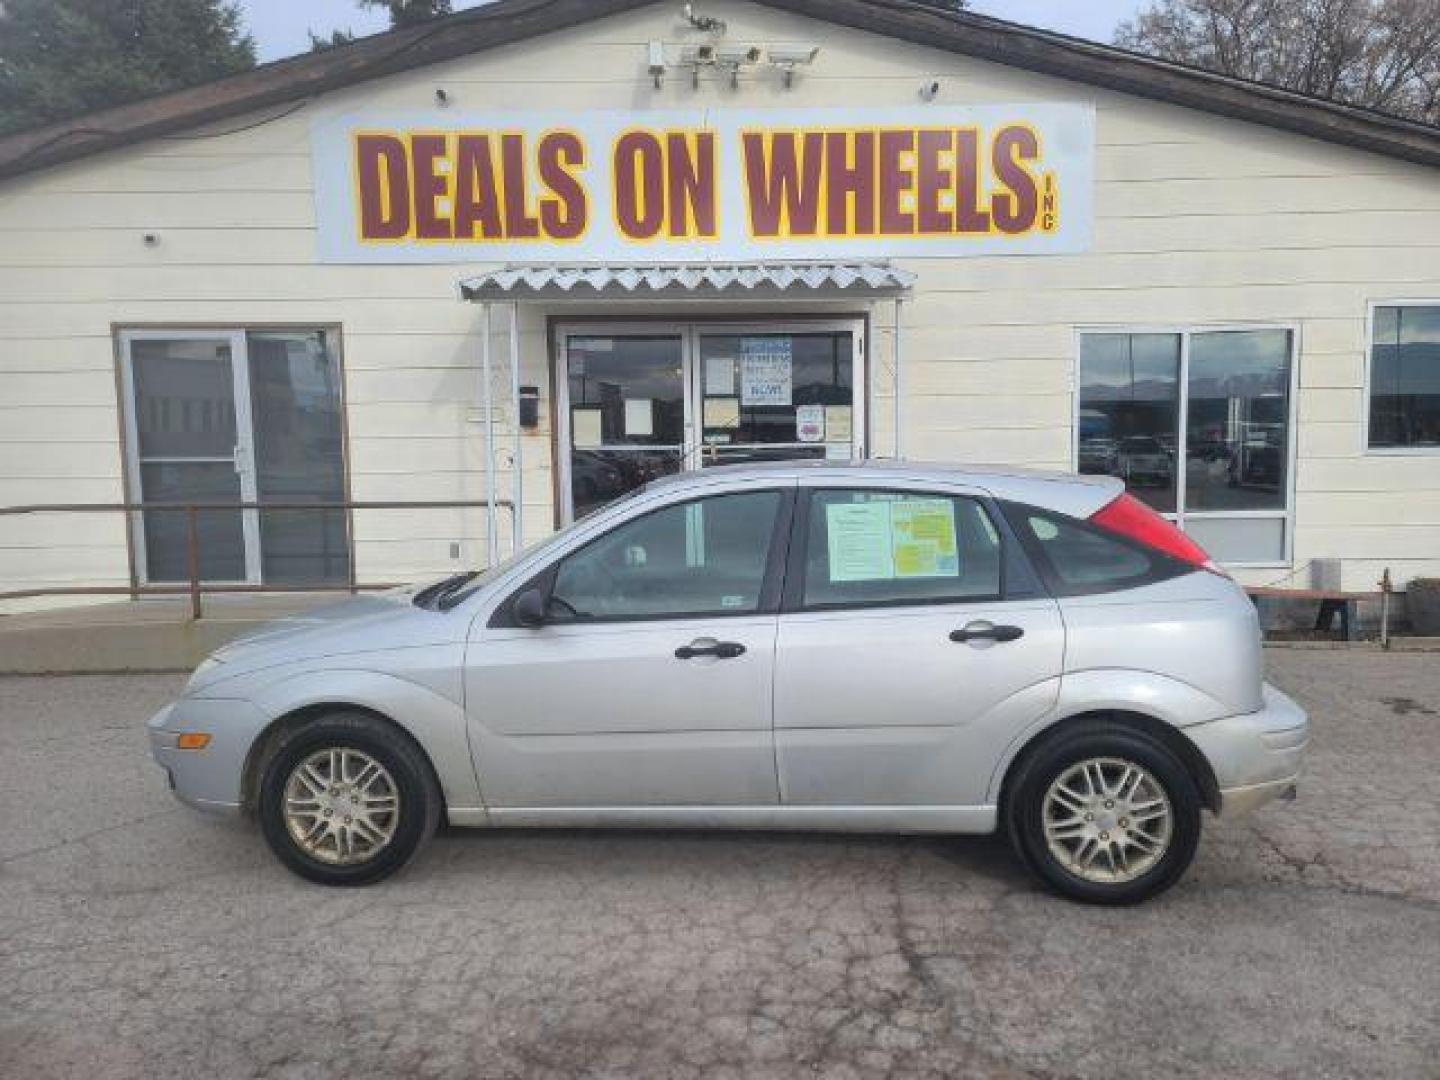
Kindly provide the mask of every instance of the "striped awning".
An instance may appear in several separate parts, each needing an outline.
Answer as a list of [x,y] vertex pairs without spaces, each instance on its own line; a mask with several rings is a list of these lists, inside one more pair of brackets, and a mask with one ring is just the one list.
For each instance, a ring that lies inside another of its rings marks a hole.
[[560,299],[580,300],[613,297],[654,298],[736,297],[752,294],[800,293],[882,297],[904,294],[913,286],[916,275],[883,262],[756,262],[653,265],[583,264],[579,265],[511,264],[460,281],[461,298],[473,301],[553,300]]

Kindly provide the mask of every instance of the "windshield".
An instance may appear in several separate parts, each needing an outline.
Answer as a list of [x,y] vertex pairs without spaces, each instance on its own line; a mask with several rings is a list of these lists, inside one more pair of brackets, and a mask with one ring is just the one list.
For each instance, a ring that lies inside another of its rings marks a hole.
[[416,595],[415,601],[418,606],[447,611],[463,603],[480,590],[507,572],[520,561],[528,558],[562,541],[589,518],[583,518],[563,527],[548,537],[533,542],[519,552],[482,571],[469,571],[465,574],[444,579],[428,587]]

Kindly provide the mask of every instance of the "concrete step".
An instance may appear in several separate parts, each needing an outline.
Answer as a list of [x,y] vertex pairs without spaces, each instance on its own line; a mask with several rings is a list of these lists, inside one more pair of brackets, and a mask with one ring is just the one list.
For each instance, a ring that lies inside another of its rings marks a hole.
[[203,619],[191,620],[187,598],[149,598],[133,601],[99,603],[0,617],[0,674],[66,674],[107,672],[191,670],[214,649],[249,630],[281,616],[302,612],[344,598],[331,595],[269,595],[261,597],[207,597]]

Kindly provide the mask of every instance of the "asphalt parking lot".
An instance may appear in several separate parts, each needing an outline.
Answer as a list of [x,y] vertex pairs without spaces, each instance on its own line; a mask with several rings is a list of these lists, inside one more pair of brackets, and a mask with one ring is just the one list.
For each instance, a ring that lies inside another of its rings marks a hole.
[[0,1077],[811,1077],[1154,1077],[1440,1077],[1440,655],[1271,649],[1269,676],[1311,709],[1317,736],[1299,801],[1208,829],[1191,876],[1163,899],[1134,910],[1080,908],[1040,893],[995,840],[676,833],[444,833],[402,878],[364,891],[334,891],[304,884],[278,867],[253,829],[201,817],[173,803],[146,754],[142,720],[182,685],[175,675],[0,678],[0,1025]]

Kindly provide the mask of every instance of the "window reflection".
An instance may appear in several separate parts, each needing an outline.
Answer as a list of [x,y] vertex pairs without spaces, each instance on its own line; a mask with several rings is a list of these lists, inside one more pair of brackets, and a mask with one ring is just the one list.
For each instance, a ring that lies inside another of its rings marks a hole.
[[559,563],[552,592],[561,616],[580,619],[743,614],[758,610],[771,540],[782,496],[775,491],[723,495],[667,507],[622,524]]
[[1440,305],[1379,307],[1375,312],[1371,366],[1369,446],[1375,448],[1440,447]]
[[1186,511],[1241,509],[1283,509],[1286,503],[1290,369],[1290,332],[1283,330],[1202,332],[1191,335],[1186,436]]
[[[248,338],[257,489],[261,502],[342,502],[345,497],[339,362],[325,331],[252,332]],[[350,553],[346,513],[342,510],[265,510],[259,511],[263,580],[274,583],[339,583],[348,580]]]
[[579,518],[654,479],[680,470],[684,432],[684,388],[681,338],[674,335],[640,336],[595,335],[569,338],[567,353],[567,371],[570,405],[570,484],[574,517]]
[[1179,334],[1087,334],[1081,338],[1079,438],[1079,472],[1112,475],[1125,480],[1132,493],[1159,512],[1176,511],[1176,466],[1181,340]]

